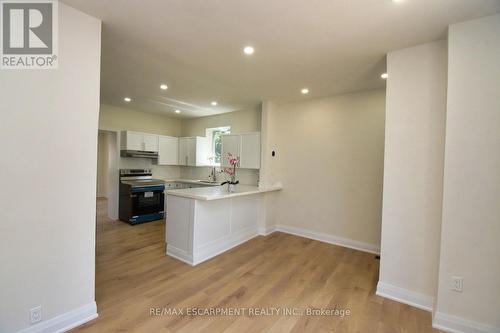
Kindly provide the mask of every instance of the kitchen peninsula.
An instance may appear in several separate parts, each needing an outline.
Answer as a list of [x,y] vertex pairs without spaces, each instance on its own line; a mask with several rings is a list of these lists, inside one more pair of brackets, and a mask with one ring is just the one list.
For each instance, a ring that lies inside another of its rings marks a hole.
[[194,266],[253,238],[259,234],[259,229],[264,227],[263,207],[264,203],[263,199],[267,192],[278,191],[282,187],[260,188],[256,186],[238,185],[233,193],[228,193],[226,186],[203,187],[198,188],[167,190],[167,200],[168,212],[166,230],[166,254]]

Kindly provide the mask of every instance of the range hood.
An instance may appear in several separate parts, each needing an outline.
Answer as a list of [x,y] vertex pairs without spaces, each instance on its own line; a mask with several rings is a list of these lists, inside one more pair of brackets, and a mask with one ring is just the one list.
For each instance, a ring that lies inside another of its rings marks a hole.
[[158,157],[158,152],[147,151],[127,150],[121,150],[120,152],[120,156],[123,157],[145,158],[157,159]]

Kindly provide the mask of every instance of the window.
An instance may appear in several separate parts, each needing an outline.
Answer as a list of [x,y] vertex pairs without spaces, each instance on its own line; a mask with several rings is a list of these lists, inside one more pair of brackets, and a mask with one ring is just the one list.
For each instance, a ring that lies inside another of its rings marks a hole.
[[211,160],[213,165],[219,166],[221,164],[222,146],[222,140],[221,136],[224,134],[230,134],[230,126],[223,126],[225,127],[210,128],[206,130],[206,135],[210,143],[211,147]]

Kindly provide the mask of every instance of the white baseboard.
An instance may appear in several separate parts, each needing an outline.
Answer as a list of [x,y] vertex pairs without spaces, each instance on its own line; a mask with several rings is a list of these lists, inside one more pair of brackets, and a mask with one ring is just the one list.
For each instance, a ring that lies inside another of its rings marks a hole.
[[193,266],[193,257],[185,251],[171,245],[167,244],[166,254],[174,258]]
[[273,229],[272,227],[268,227],[268,229],[273,231],[268,232],[278,231],[323,242],[366,252],[376,254],[380,254],[380,247],[376,245],[371,244],[350,239],[319,232],[309,230],[285,225],[278,225]]
[[83,324],[98,317],[96,303],[93,302],[86,305],[39,323],[29,327],[17,333],[56,333],[65,332]]
[[190,265],[193,266],[197,265],[214,257],[254,238],[259,235],[257,231],[254,227],[243,230],[240,232],[227,237],[222,238],[204,245],[196,250],[195,248],[195,253],[192,255],[183,250],[167,244],[166,254]]
[[211,242],[200,247],[196,249],[193,255],[193,265],[197,265],[218,255],[225,252],[254,238],[259,235],[255,227],[251,227],[240,231],[240,232],[231,235]]
[[[437,311],[434,315],[432,323],[433,328],[452,333],[500,333],[500,328],[487,325],[455,316],[442,313]],[[383,297],[421,309],[428,311],[432,311],[434,306],[434,298],[430,296],[418,293],[405,289],[378,281],[376,294]]]
[[402,303],[407,304],[414,307],[431,312],[433,310],[434,302],[434,297],[427,295],[415,292],[389,284],[378,281],[376,293],[379,296],[383,297]]
[[270,235],[272,233],[276,231],[276,227],[275,226],[272,226],[268,227],[260,227],[258,230],[259,235],[264,236]]
[[500,333],[500,328],[487,325],[481,323],[455,316],[439,312],[436,312],[434,316],[432,326],[437,329],[452,333]]

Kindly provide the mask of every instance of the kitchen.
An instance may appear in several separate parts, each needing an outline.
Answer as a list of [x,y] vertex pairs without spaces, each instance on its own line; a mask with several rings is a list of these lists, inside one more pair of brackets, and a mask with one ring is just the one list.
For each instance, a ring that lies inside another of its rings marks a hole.
[[[201,194],[205,198],[229,199],[225,205],[232,201],[233,196],[246,196],[280,189],[280,184],[275,184],[264,189],[259,183],[259,174],[261,155],[261,145],[260,136],[261,114],[260,106],[253,109],[202,117],[168,117],[161,115],[134,111],[129,108],[120,108],[101,104],[99,146],[102,150],[98,155],[98,165],[113,166],[115,167],[98,167],[98,189],[103,187],[101,183],[107,184],[107,189],[97,197],[106,198],[108,207],[108,216],[134,225],[164,219],[168,216],[179,216],[175,208],[183,206],[178,200],[197,200]],[[247,226],[245,237],[226,241],[224,249],[228,249],[261,233],[265,225],[265,220],[256,218]],[[174,232],[168,232],[170,223],[175,230],[176,219],[168,218],[166,241],[178,244],[177,239],[187,239],[185,235]],[[239,158],[233,179],[238,185],[230,185],[231,177],[227,172],[233,170],[227,156],[235,156]],[[172,245],[173,251],[167,250],[167,254],[192,264],[193,260],[186,260],[187,252],[179,257],[179,249]],[[261,204],[255,202],[250,210],[258,212]],[[224,239],[229,236],[220,234],[218,238]],[[250,198],[238,198],[245,203]],[[155,123],[157,127],[150,127],[151,123]],[[187,251],[187,243],[182,247]],[[212,257],[208,254],[204,260]],[[105,139],[113,136],[114,140]],[[220,253],[220,245],[216,252]],[[189,252],[192,257],[193,248]],[[103,164],[102,159],[108,160]]]

